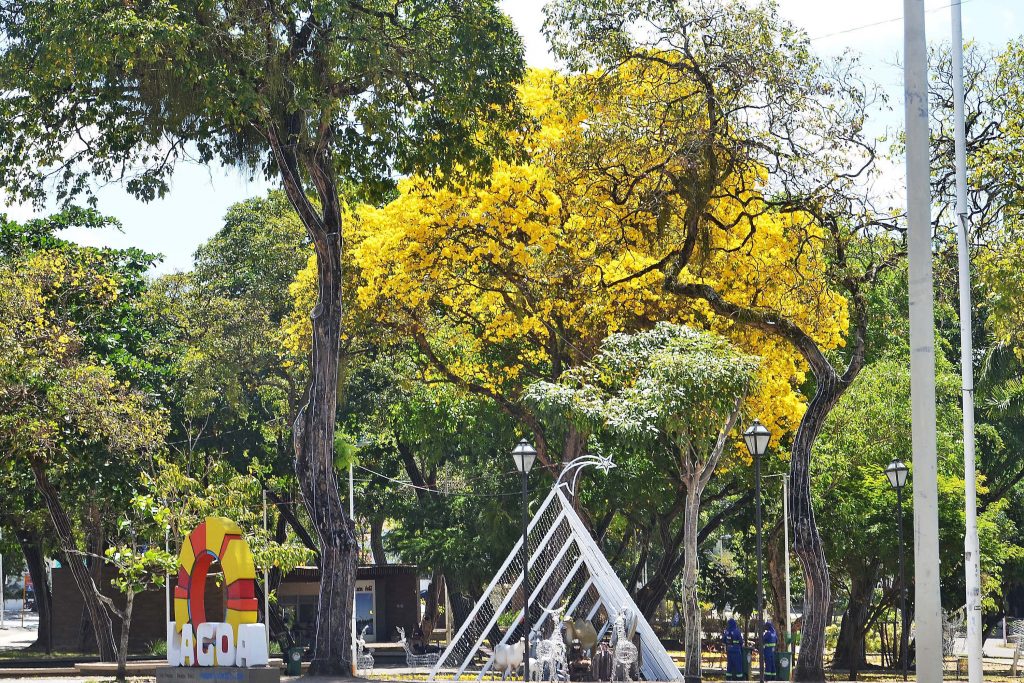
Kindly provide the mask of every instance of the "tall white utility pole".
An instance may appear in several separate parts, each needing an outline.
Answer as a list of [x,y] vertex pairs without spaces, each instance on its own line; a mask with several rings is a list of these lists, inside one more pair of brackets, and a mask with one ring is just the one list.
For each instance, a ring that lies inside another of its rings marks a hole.
[[[170,590],[171,577],[171,573],[165,573],[165,623],[169,624],[171,621],[171,588]],[[165,551],[169,556],[169,525],[165,529]]]
[[[0,629],[6,629],[4,612],[5,608],[5,578],[3,570],[3,557],[0,553]],[[0,531],[0,540],[2,540],[2,531]]]
[[[351,607],[351,670],[354,677],[357,673],[357,653],[356,612],[355,595],[353,591]],[[354,504],[354,471],[353,463],[350,462],[348,480],[349,478],[349,515],[355,529]],[[357,541],[357,566],[358,564],[358,543]]]
[[[269,653],[270,645],[270,625],[269,602],[269,594],[270,590],[269,581],[269,565],[265,565],[263,574],[264,613],[267,650]],[[269,532],[268,521],[267,491],[265,487],[262,492],[263,516],[264,536],[265,542],[269,543],[270,539]]]
[[918,683],[939,683],[943,677],[942,634],[939,565],[933,287],[932,273],[927,58],[924,0],[904,0],[904,42],[905,60],[904,83],[906,130],[906,156],[908,235],[911,397],[912,425],[915,578],[916,668]]
[[982,658],[983,654],[980,557],[977,516],[974,411],[974,395],[971,285],[968,244],[968,212],[966,162],[965,117],[965,99],[963,75],[963,41],[960,0],[955,0],[951,5],[952,32],[951,47],[954,114],[956,208],[959,267],[959,303],[961,338],[962,399],[966,527],[964,552],[965,556],[968,677],[969,683],[982,683],[983,677]]

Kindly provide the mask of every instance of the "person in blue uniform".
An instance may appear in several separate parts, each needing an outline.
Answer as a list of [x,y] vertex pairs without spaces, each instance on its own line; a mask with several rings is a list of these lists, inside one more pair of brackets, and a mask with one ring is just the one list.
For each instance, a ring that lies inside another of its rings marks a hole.
[[765,678],[774,680],[777,676],[776,659],[776,651],[778,640],[778,634],[773,624],[769,620],[766,624],[762,637],[763,647],[762,661],[764,666]]
[[730,618],[727,623],[726,629],[723,633],[723,642],[726,648],[727,662],[726,680],[744,680],[744,667],[742,647],[743,641],[743,637],[734,618]]

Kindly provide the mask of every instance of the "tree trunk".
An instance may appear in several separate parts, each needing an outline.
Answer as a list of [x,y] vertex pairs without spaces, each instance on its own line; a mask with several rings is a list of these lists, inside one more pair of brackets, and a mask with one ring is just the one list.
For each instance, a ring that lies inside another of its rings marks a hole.
[[851,680],[856,680],[857,672],[866,666],[865,637],[872,599],[877,579],[877,567],[868,565],[860,567],[861,571],[851,577],[851,581],[848,607],[842,618],[836,651],[833,660],[833,668],[849,670]]
[[[267,625],[272,639],[277,640],[283,653],[295,646],[294,637],[284,620],[279,601],[275,601],[269,604],[269,614],[264,614],[264,621]],[[263,612],[263,607],[266,603],[264,590],[276,591],[281,582],[282,574],[280,567],[271,567],[268,573],[269,587],[264,587],[257,581],[256,586],[256,597],[259,603],[259,609]],[[279,514],[276,521],[274,541],[282,544],[287,538],[287,531],[288,521],[284,515]]]
[[[670,589],[672,582],[682,572],[685,559],[685,547],[684,536],[681,532],[675,536],[669,547],[663,549],[663,555],[654,574],[650,576],[648,581],[636,594],[635,599],[638,607],[645,617],[650,620]],[[753,490],[735,500],[708,520],[706,524],[699,529],[697,536],[697,547],[704,543],[710,534],[753,501]]]
[[299,412],[294,425],[294,438],[296,471],[305,504],[319,541],[322,578],[320,584],[318,613],[310,675],[351,676],[350,622],[357,558],[355,530],[343,507],[333,461],[339,360],[339,344],[342,320],[341,286],[342,282],[340,216],[329,232],[313,235],[318,267],[318,300],[311,315],[313,335],[312,344],[311,377],[307,403]]
[[685,558],[682,576],[682,598],[684,629],[684,647],[686,655],[684,673],[687,680],[697,680],[701,677],[702,669],[701,665],[702,635],[701,615],[698,599],[697,585],[698,573],[697,531],[700,509],[700,485],[696,475],[688,483],[688,493],[684,510],[684,552]]
[[782,525],[781,519],[768,533],[767,542],[767,571],[769,582],[770,613],[773,620],[780,633],[784,633],[786,622],[785,552]]
[[[625,585],[627,590],[632,593],[639,584],[643,569],[646,564],[648,559],[652,533],[648,527],[643,533],[642,539],[639,539],[641,544],[640,551],[638,559],[628,577]],[[645,614],[644,609],[641,605],[638,605]],[[642,589],[638,597],[642,597]]]
[[706,301],[715,312],[736,322],[784,338],[794,346],[807,361],[816,381],[815,392],[799,425],[791,450],[791,470],[790,509],[793,523],[794,551],[801,563],[804,572],[806,609],[801,627],[801,648],[794,675],[796,681],[823,683],[825,631],[831,608],[830,577],[823,546],[813,513],[810,485],[810,467],[813,445],[830,411],[864,366],[866,349],[867,301],[860,287],[873,281],[880,270],[876,268],[861,278],[849,278],[843,281],[851,306],[851,333],[848,341],[849,363],[841,377],[812,337],[791,320],[770,311],[744,307],[728,301],[710,285],[703,283],[684,283],[677,279],[692,253],[692,244],[688,244],[678,253],[665,269],[665,289],[670,292]]
[[[566,465],[576,458],[585,454],[588,437],[588,433],[580,431],[576,426],[570,424],[567,428],[562,456],[562,466]],[[578,470],[573,477],[573,483],[575,488],[575,482],[584,470]]]
[[282,500],[273,490],[265,489],[269,498],[277,508],[279,513],[292,528],[304,545],[315,553],[313,560],[315,565],[320,568],[320,559],[319,546],[291,509],[291,501]]
[[42,463],[33,457],[30,461],[37,487],[42,497],[54,527],[60,547],[64,553],[65,562],[82,596],[92,624],[99,657],[101,661],[110,662],[115,661],[116,651],[112,620],[97,596],[99,590],[86,567],[78,555],[71,521],[60,502],[57,492],[49,481]]
[[[351,620],[358,549],[353,521],[348,518],[342,503],[333,461],[339,374],[340,335],[343,318],[342,293],[342,213],[327,138],[314,149],[300,149],[298,142],[304,118],[298,110],[284,116],[282,121],[270,121],[266,131],[287,197],[310,236],[317,258],[318,300],[311,314],[312,328],[310,379],[305,405],[299,410],[293,425],[296,473],[303,499],[316,533],[320,552],[321,577],[318,610],[310,675],[353,676]],[[315,208],[304,187],[304,178],[308,178],[314,186],[321,206]]]
[[122,682],[126,680],[126,664],[128,652],[129,636],[135,593],[132,589],[126,592],[126,602],[124,610],[121,615],[122,621],[121,625],[120,642],[117,654],[117,680]]
[[805,583],[805,598],[806,610],[803,616],[800,651],[794,675],[796,681],[818,683],[825,682],[824,660],[825,632],[831,609],[830,576],[819,531],[816,525],[811,496],[810,468],[813,444],[823,425],[826,417],[845,387],[834,373],[822,373],[817,378],[817,386],[795,436],[791,452],[790,489],[790,508],[793,520],[794,552],[801,561]]
[[[646,619],[651,619],[672,583],[682,570],[682,563],[685,557],[685,522],[678,534],[668,543],[661,548],[661,555],[653,572],[648,574],[646,582],[636,591],[635,598],[639,609]],[[655,534],[647,535],[641,560],[645,566],[650,558],[650,548]],[[638,564],[633,573],[637,582],[643,575],[643,566]]]
[[34,589],[39,620],[36,641],[27,649],[44,651],[48,654],[52,653],[52,625],[53,621],[52,590],[47,579],[46,563],[43,551],[42,541],[37,533],[24,529],[20,529],[15,532],[22,550]]
[[[579,430],[576,426],[571,424],[567,427],[562,456],[562,462],[561,467],[555,475],[557,479],[562,470],[573,460],[585,454],[588,434]],[[569,481],[572,490],[571,503],[573,507],[583,520],[588,529],[593,534],[594,530],[589,518],[589,514],[582,507],[579,497],[580,491],[579,481],[587,468],[581,468],[573,472]]]
[[383,527],[384,521],[383,517],[378,517],[371,520],[370,525],[370,543],[374,564],[380,566],[388,564],[385,550],[383,544]]
[[444,581],[444,575],[440,570],[435,569],[432,574],[430,583],[427,590],[426,602],[423,617],[420,623],[420,628],[425,638],[429,640],[430,636],[436,625],[438,616],[441,588]]
[[[283,652],[295,646],[295,640],[284,619],[279,603],[275,601],[270,603],[270,611],[269,616],[264,616],[264,621],[268,626],[271,639],[277,641]],[[259,603],[259,610],[262,615],[264,602],[264,590],[261,582],[256,582],[255,587],[255,596]]]
[[[84,539],[87,555],[84,559],[94,586],[102,585],[103,562],[100,558],[104,556],[106,540],[102,521],[102,515],[98,506],[94,503],[89,506],[82,523],[85,528]],[[91,619],[87,610],[83,610],[80,626],[79,641],[79,647],[82,652],[88,651],[90,644],[90,637],[93,631]]]

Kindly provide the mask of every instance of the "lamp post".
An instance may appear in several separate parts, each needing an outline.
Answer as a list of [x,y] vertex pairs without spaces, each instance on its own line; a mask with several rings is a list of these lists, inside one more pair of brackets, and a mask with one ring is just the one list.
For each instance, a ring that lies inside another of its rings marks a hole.
[[884,471],[892,488],[897,491],[897,510],[898,532],[898,565],[900,589],[901,627],[901,663],[903,679],[907,681],[908,675],[908,644],[905,577],[904,562],[903,514],[902,497],[902,491],[907,481],[909,470],[905,464],[897,458],[892,461]]
[[[3,570],[3,557],[0,553],[0,630],[6,630],[4,610],[5,608],[5,578]],[[0,531],[0,540],[2,540],[2,531]]]
[[764,683],[765,677],[763,658],[760,647],[762,634],[764,629],[763,612],[763,571],[762,548],[762,520],[761,475],[760,466],[762,457],[766,451],[771,437],[770,432],[756,418],[751,425],[744,433],[744,442],[754,461],[755,479],[756,563],[757,569],[756,594],[757,600],[758,630],[755,634],[759,655],[759,683]]
[[523,632],[525,645],[523,661],[524,669],[524,682],[530,679],[529,665],[529,597],[530,593],[528,561],[529,557],[528,546],[528,474],[533,465],[537,452],[525,437],[519,441],[512,451],[516,466],[521,473],[523,510],[522,519],[523,605]]

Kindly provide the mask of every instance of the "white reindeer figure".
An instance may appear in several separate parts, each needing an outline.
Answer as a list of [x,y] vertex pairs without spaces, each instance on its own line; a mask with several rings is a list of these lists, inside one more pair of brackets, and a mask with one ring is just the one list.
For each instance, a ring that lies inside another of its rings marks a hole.
[[396,627],[400,637],[400,641],[406,653],[406,664],[409,668],[432,667],[437,663],[440,657],[440,652],[421,654],[415,654],[408,643],[403,627]]
[[371,624],[367,624],[362,629],[356,643],[357,647],[356,666],[357,672],[364,677],[369,678],[374,667],[374,659],[372,655],[366,651],[366,646],[365,635]]
[[[613,632],[614,660],[613,680],[620,680],[626,683],[632,683],[631,672],[638,659],[638,651],[635,645],[631,642],[626,629],[627,609],[621,609],[614,620]],[[617,677],[621,670],[621,678]]]
[[[550,636],[546,639],[541,640],[537,645],[536,652],[536,667],[531,662],[531,679],[538,682],[545,679],[549,683],[558,683],[567,673],[567,651],[559,622],[555,620],[555,625]],[[542,674],[547,673],[547,678]]]

